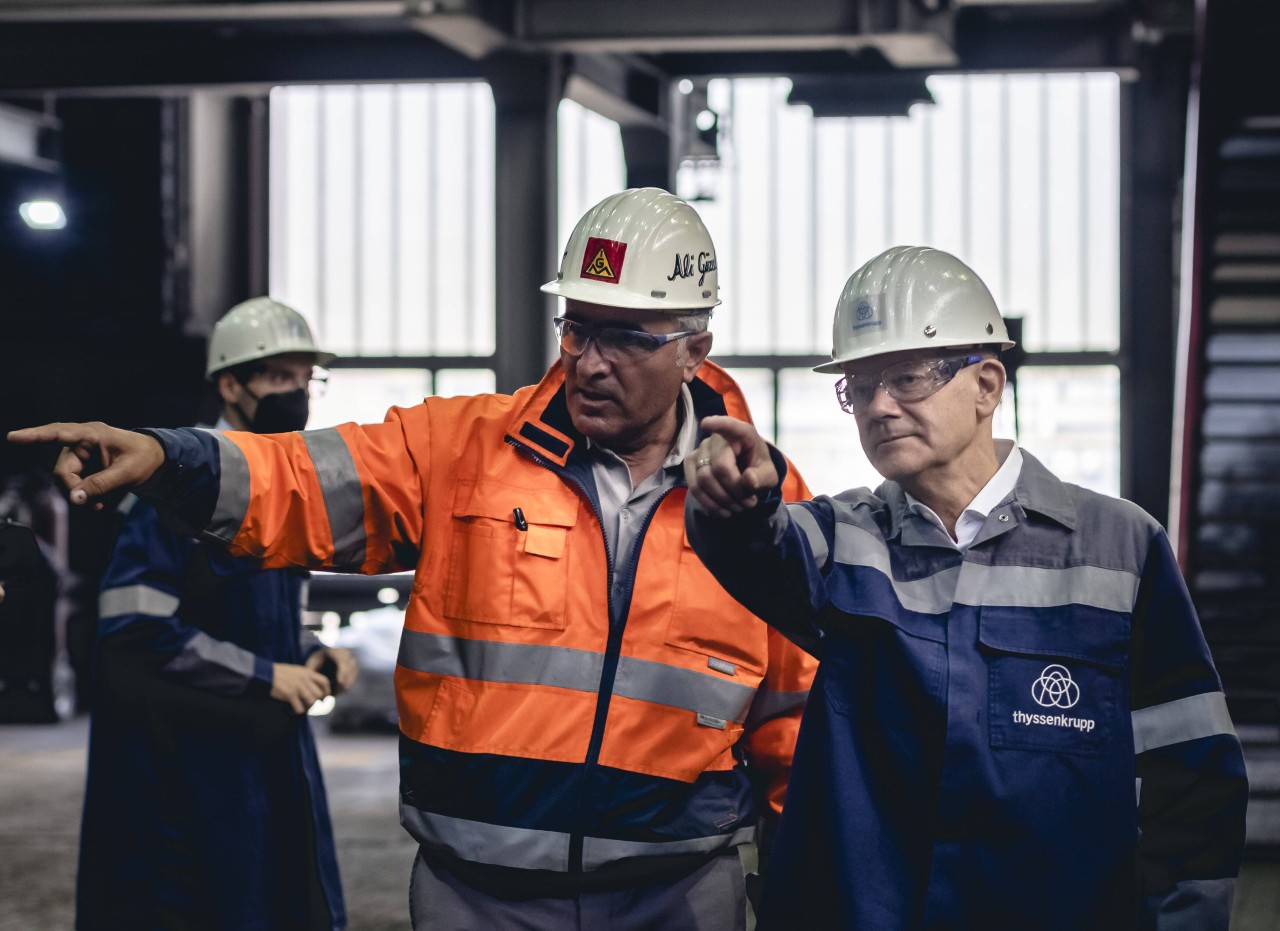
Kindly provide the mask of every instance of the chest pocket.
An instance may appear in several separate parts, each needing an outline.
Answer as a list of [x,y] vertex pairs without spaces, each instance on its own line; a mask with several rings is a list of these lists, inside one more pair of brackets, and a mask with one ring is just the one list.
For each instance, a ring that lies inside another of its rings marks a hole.
[[979,639],[987,662],[990,740],[992,747],[1096,755],[1119,739],[1131,746],[1131,730],[1127,722],[1128,688],[1129,616],[1070,605],[1052,609],[982,608],[979,623]]
[[[571,530],[577,520],[578,502],[571,492],[523,489],[492,482],[460,482],[455,493],[444,606],[446,617],[470,622],[550,629],[564,629]],[[519,507],[524,522],[518,523],[515,512]]]
[[725,593],[691,548],[685,535],[681,551],[675,592],[666,639],[668,645],[706,657],[709,667],[727,675],[734,675],[738,669],[759,676],[766,670],[768,645],[766,625],[742,608]]

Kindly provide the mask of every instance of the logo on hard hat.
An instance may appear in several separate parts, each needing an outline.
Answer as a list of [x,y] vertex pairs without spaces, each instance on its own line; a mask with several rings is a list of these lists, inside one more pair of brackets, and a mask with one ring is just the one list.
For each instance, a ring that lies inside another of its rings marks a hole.
[[1052,664],[1045,667],[1040,676],[1033,684],[1031,691],[1033,699],[1043,707],[1056,707],[1066,709],[1073,707],[1080,700],[1080,690],[1066,667],[1058,664]]
[[851,329],[856,330],[871,326],[879,326],[883,322],[875,319],[875,309],[868,301],[862,301],[856,306],[855,317],[858,322],[852,325]]
[[627,243],[589,236],[586,244],[580,276],[617,285],[623,266],[627,247]]

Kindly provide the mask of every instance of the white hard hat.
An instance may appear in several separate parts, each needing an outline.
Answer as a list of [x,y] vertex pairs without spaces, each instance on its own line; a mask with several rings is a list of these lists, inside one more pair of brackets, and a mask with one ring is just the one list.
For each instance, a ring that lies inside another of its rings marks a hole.
[[833,328],[833,361],[816,367],[815,372],[841,374],[844,363],[899,351],[974,345],[995,345],[1006,350],[1014,345],[988,288],[970,268],[949,253],[926,247],[899,246],[888,249],[862,266],[848,279],[836,307]]
[[336,356],[317,347],[307,322],[295,309],[266,296],[251,299],[233,307],[216,323],[209,342],[206,377],[212,377],[214,373],[242,363],[288,353],[311,353],[315,358],[315,364],[327,366]]
[[569,238],[556,279],[543,285],[541,291],[595,304],[676,313],[712,308],[719,303],[716,252],[710,236],[695,208],[673,195],[658,188],[629,189],[604,199],[581,218]]

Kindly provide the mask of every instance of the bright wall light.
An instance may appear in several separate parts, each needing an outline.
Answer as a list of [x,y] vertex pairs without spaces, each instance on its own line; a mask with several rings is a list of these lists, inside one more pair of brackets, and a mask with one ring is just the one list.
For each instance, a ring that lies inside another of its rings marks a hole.
[[66,226],[67,218],[61,206],[57,201],[49,200],[34,200],[22,203],[19,207],[19,214],[27,225],[33,229],[61,229]]

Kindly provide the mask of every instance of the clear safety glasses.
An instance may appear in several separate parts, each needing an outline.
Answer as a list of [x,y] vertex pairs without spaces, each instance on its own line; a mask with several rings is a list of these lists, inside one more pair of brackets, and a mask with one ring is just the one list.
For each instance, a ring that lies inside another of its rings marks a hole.
[[669,342],[693,335],[697,331],[685,330],[663,334],[613,327],[600,327],[576,322],[564,317],[556,317],[553,321],[557,336],[564,351],[575,357],[583,354],[590,343],[594,341],[597,349],[604,357],[613,361],[635,361],[647,357]]
[[271,393],[306,388],[311,398],[322,397],[326,394],[329,371],[319,366],[313,366],[305,381],[299,373],[287,367],[273,364],[268,360],[268,364],[250,378],[250,384],[256,383],[270,387]]
[[862,413],[869,407],[879,386],[883,386],[890,397],[901,402],[912,402],[924,400],[935,393],[952,380],[961,369],[984,359],[979,353],[970,355],[926,360],[909,360],[887,367],[878,374],[847,375],[837,382],[835,388],[840,405],[845,412],[852,414]]

